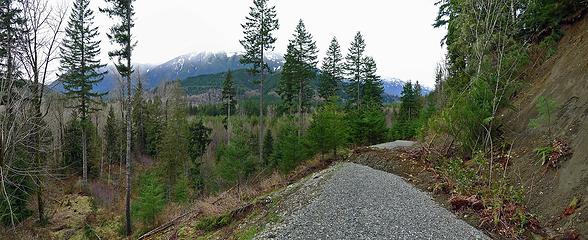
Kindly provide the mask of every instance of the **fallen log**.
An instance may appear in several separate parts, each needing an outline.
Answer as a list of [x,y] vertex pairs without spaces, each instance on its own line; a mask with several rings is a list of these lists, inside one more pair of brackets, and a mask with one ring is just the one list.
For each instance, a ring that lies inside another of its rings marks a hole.
[[146,239],[156,234],[166,230],[171,227],[177,224],[180,220],[189,215],[196,213],[196,215],[200,215],[199,209],[195,209],[191,211],[190,211],[179,216],[164,224],[159,226],[148,232],[139,237],[138,240],[141,240]]

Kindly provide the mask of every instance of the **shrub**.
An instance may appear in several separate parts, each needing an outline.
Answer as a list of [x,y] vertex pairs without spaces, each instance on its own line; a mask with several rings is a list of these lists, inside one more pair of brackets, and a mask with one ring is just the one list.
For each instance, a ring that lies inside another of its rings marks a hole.
[[348,141],[349,135],[349,128],[345,118],[344,112],[340,111],[335,103],[328,103],[320,108],[314,115],[309,129],[308,130],[308,136],[310,141],[316,150],[324,155],[328,151],[332,150],[335,155],[337,148],[344,146]]
[[224,214],[226,215],[214,216],[205,218],[199,221],[196,225],[197,229],[209,232],[209,231],[213,231],[228,225],[232,222],[232,219],[230,214]]
[[262,163],[266,166],[268,166],[270,162],[270,158],[273,152],[274,139],[273,138],[272,134],[271,129],[268,129],[266,132],[263,143],[263,155],[264,163]]
[[304,143],[304,139],[298,136],[298,129],[295,124],[290,121],[286,121],[280,126],[272,158],[275,164],[281,172],[286,173],[294,169],[303,160],[308,156],[308,152],[306,152],[306,147]]
[[235,125],[234,130],[235,134],[229,144],[225,146],[221,146],[218,151],[218,155],[217,156],[219,160],[217,166],[217,172],[222,179],[232,184],[235,183],[240,184],[241,181],[255,171],[255,156],[252,150],[249,146],[248,138],[249,134],[243,131],[243,126]]
[[363,145],[371,145],[381,143],[386,140],[387,130],[384,113],[380,107],[376,105],[372,105],[370,106],[365,106],[358,110],[352,110],[347,115],[348,122],[351,128],[351,139],[353,143]]
[[141,184],[139,188],[139,195],[136,202],[133,206],[133,210],[134,216],[141,220],[149,225],[153,225],[156,217],[161,211],[165,205],[165,200],[164,187],[159,181],[156,175],[151,173],[146,173],[148,174],[143,175],[140,180]]
[[189,195],[189,184],[188,179],[186,176],[182,175],[177,181],[174,187],[173,191],[174,195],[173,197],[174,201],[181,203],[184,203],[188,201]]

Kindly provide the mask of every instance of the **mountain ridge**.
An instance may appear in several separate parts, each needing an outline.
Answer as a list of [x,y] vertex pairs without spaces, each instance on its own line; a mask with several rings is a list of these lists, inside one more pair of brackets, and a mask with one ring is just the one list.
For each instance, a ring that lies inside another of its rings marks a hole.
[[[140,78],[144,84],[144,88],[150,90],[155,88],[163,82],[178,80],[191,83],[182,85],[194,88],[203,88],[207,86],[218,89],[224,79],[221,75],[229,70],[237,71],[248,68],[248,66],[240,63],[241,55],[235,52],[214,51],[202,51],[183,54],[167,61],[161,64],[134,64],[135,70],[134,79]],[[102,69],[107,72],[102,82],[94,86],[96,91],[101,92],[113,91],[120,88],[121,79],[114,65],[110,64]],[[388,102],[397,100],[397,97],[401,95],[403,86],[407,81],[396,78],[383,78],[384,97]],[[282,55],[271,51],[266,57],[266,61],[273,72],[279,73],[285,61]],[[254,90],[253,83],[255,77],[242,75],[241,82],[246,86],[247,90]],[[48,86],[55,91],[63,92],[64,90],[61,82],[55,81]],[[273,77],[271,86],[275,87],[279,78],[279,74]],[[423,94],[427,94],[431,90],[423,86]],[[188,94],[194,94],[193,90],[188,89]],[[202,83],[198,83],[199,79],[204,79]]]
[[[169,60],[161,64],[134,64],[135,70],[134,79],[141,78],[146,89],[153,89],[160,85],[162,82],[178,80],[183,80],[190,77],[209,74],[213,74],[225,72],[230,69],[235,70],[248,68],[248,65],[240,64],[241,55],[237,53],[217,52],[204,51],[184,54]],[[108,72],[102,81],[93,87],[96,91],[103,92],[114,90],[117,87],[120,77],[113,65],[109,64],[101,70]],[[275,53],[269,53],[266,58],[266,62],[272,70],[279,70],[285,61],[281,54]],[[55,81],[48,86],[55,91],[63,92],[63,87],[61,81]]]

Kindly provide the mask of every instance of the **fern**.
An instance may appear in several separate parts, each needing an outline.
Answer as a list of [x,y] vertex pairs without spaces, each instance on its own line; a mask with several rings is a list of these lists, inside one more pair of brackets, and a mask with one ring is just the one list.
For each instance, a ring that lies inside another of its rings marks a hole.
[[547,147],[540,147],[535,149],[534,151],[539,158],[540,156],[541,162],[542,160],[542,165],[545,165],[549,159],[554,150],[554,148],[550,146],[545,146]]

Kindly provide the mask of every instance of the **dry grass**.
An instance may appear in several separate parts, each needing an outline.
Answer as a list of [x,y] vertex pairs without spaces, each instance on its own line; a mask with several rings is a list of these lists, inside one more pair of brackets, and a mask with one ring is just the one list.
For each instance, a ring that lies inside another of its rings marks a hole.
[[[260,174],[252,178],[238,188],[235,186],[221,193],[203,197],[195,201],[191,206],[170,207],[164,210],[165,214],[160,215],[158,219],[163,224],[173,220],[181,216],[187,212],[187,209],[191,209],[192,213],[190,216],[186,216],[173,225],[193,226],[203,219],[229,214],[234,218],[230,221],[238,221],[248,216],[255,209],[264,210],[258,206],[265,203],[257,203],[256,199],[264,195],[277,190],[310,174],[327,168],[335,159],[322,159],[318,155],[302,164],[289,174],[285,175],[275,171],[270,173]],[[234,225],[230,225],[218,230],[228,237],[236,230]],[[172,232],[171,228],[149,237],[155,239],[164,238]]]

